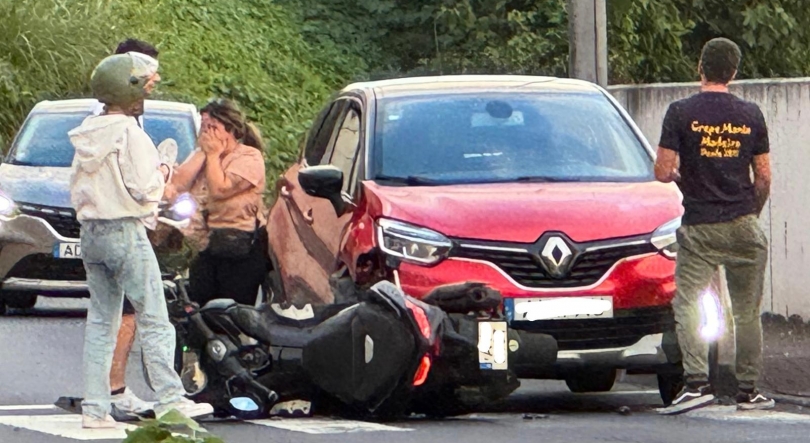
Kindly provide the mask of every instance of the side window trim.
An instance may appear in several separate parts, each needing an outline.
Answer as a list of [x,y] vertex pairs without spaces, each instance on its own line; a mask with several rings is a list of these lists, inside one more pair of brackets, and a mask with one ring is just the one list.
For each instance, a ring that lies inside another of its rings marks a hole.
[[364,150],[365,124],[364,126],[365,114],[362,102],[358,98],[351,96],[344,96],[340,98],[349,102],[348,106],[343,110],[339,119],[340,123],[335,125],[328,149],[329,153],[329,164],[332,164],[337,137],[346,117],[350,111],[354,110],[359,116],[359,123],[358,146],[353,154],[352,161],[352,166],[349,172],[349,183],[348,192],[343,192],[344,196],[353,200],[356,189],[355,181],[358,162],[358,157]]

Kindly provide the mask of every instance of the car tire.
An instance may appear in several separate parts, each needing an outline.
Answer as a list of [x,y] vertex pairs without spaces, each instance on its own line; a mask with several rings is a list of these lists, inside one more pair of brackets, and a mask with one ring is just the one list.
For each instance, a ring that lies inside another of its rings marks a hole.
[[617,371],[614,367],[613,369],[595,370],[589,370],[575,373],[565,378],[566,384],[571,392],[578,393],[601,392],[607,392],[613,389],[617,375]]
[[662,402],[665,408],[666,407],[670,406],[675,398],[683,387],[684,385],[684,379],[682,374],[678,373],[673,373],[665,372],[657,374],[658,383],[658,387]]
[[270,270],[268,271],[263,289],[265,293],[265,302],[269,304],[274,303],[282,304],[287,301],[286,292],[283,286],[280,269],[277,258],[271,248],[268,245],[267,254],[269,261]]
[[32,309],[36,304],[38,297],[38,295],[24,292],[2,292],[0,296],[3,300],[2,302],[10,308],[19,309]]

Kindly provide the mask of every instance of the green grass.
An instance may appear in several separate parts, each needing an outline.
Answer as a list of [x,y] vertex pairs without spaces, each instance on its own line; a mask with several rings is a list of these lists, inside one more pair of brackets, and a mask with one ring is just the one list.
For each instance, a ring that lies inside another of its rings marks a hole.
[[0,0],[0,13],[4,18],[4,26],[0,30],[0,103],[0,148],[5,149],[32,106],[40,100],[88,96],[88,76],[97,62],[113,51],[119,41],[128,37],[144,39],[159,47],[162,82],[154,98],[187,101],[202,107],[209,98],[225,96],[236,100],[260,128],[267,144],[266,156],[268,187],[272,187],[275,177],[296,158],[299,138],[328,97],[345,84],[360,78],[365,66],[359,59],[341,52],[337,47],[312,47],[303,40],[293,13],[267,0],[118,0],[114,2],[70,0]]

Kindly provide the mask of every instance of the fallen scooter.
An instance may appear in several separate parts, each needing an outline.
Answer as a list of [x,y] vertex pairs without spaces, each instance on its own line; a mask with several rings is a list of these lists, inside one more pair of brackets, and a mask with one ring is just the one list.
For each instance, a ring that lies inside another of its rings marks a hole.
[[213,300],[201,308],[189,299],[186,280],[179,277],[166,285],[169,311],[178,333],[176,366],[190,398],[214,404],[216,416],[250,419],[272,416],[308,416],[316,413],[366,419],[389,419],[417,413],[440,417],[464,413],[473,407],[505,398],[520,385],[508,366],[510,333],[501,313],[501,294],[479,284],[464,284],[439,288],[421,301],[406,295],[393,283],[382,281],[356,295],[357,301],[328,305],[284,306],[279,304],[241,305],[227,299]]

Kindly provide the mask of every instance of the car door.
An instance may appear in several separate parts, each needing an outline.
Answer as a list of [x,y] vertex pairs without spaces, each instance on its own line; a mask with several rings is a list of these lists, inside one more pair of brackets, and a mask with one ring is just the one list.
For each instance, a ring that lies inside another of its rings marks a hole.
[[317,199],[306,194],[298,183],[298,171],[304,167],[317,165],[328,162],[326,155],[331,143],[336,126],[346,104],[344,100],[338,99],[325,106],[315,120],[303,143],[298,161],[285,172],[277,182],[278,198],[271,209],[268,225],[268,239],[278,268],[285,294],[288,300],[296,303],[331,302],[331,293],[328,288],[328,277],[324,277],[322,267],[316,258],[325,256],[324,247],[313,231],[312,226],[314,206],[319,203]]
[[[356,178],[356,167],[362,151],[364,135],[364,115],[362,102],[358,98],[352,97],[347,99],[347,105],[344,109],[329,152],[329,164],[338,168],[343,172],[343,186],[342,191],[344,199],[350,201],[355,202]],[[317,249],[325,255],[317,258],[325,275],[330,276],[342,266],[340,256],[347,226],[353,217],[354,213],[350,211],[340,216],[336,214],[331,203],[325,199],[318,199],[313,205],[313,230],[323,246]]]

